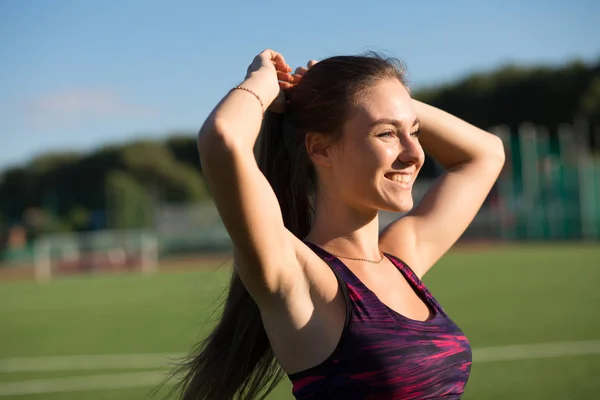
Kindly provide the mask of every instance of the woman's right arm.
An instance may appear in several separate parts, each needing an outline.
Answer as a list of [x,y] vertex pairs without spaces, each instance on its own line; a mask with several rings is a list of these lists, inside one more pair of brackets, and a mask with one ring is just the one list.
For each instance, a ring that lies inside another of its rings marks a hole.
[[[302,270],[298,261],[297,252],[299,240],[285,228],[279,204],[272,188],[258,167],[253,149],[260,130],[263,109],[254,94],[244,90],[232,90],[216,107],[201,128],[198,139],[198,146],[204,175],[212,193],[219,213],[232,240],[239,263],[238,272],[247,289],[256,301],[266,300],[289,289],[291,284],[299,279]],[[280,54],[270,50],[266,50],[257,56],[250,67],[245,81],[240,85],[250,90],[260,97],[265,108],[278,105],[282,98],[281,89],[290,85],[289,68]]]

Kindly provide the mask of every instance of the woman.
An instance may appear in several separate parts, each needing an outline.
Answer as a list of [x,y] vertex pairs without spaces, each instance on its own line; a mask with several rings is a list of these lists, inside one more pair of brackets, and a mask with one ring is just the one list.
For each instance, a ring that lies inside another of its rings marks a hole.
[[[254,399],[273,388],[285,373],[292,382],[296,399],[459,399],[469,376],[472,355],[466,338],[419,280],[462,234],[476,214],[505,163],[502,143],[498,138],[440,110],[411,99],[402,69],[393,61],[374,56],[330,58],[297,70],[294,75],[280,53],[266,49],[251,62],[245,81],[227,94],[204,123],[197,140],[204,174],[234,245],[235,267],[222,318],[190,364],[182,388],[184,399],[222,400],[235,398]],[[424,149],[447,169],[413,210],[411,188],[424,161]],[[377,211],[409,212],[380,233]],[[254,149],[262,124],[262,131],[257,162]]]

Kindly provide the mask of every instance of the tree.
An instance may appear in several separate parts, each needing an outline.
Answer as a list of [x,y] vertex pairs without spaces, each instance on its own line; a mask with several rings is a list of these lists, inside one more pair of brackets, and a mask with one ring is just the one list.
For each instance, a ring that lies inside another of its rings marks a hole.
[[200,167],[200,161],[197,146],[196,136],[192,134],[179,133],[173,135],[169,138],[167,140],[165,144],[169,149],[173,155],[175,159],[196,169]]
[[577,60],[561,67],[550,67],[542,66],[526,67],[510,65],[489,73],[475,74],[452,84],[415,91],[415,97],[443,109],[464,119],[483,129],[487,129],[499,125],[508,125],[514,132],[522,122],[530,122],[547,128],[553,134],[560,124],[572,122],[578,114],[582,95],[587,92],[593,81],[600,76],[600,60],[597,64],[588,66]]
[[194,202],[206,199],[208,195],[203,181],[198,170],[185,163],[177,161],[167,147],[155,142],[136,142],[124,150],[123,157],[126,169],[143,184],[149,188],[157,199],[172,202]]
[[142,185],[137,182],[132,176],[122,171],[113,171],[107,175],[105,192],[107,205],[108,219],[108,226],[113,229],[129,229],[150,227],[152,223],[153,205],[150,197]]
[[584,115],[589,117],[594,123],[600,124],[600,74],[592,81],[588,89],[581,98],[580,106],[580,110]]

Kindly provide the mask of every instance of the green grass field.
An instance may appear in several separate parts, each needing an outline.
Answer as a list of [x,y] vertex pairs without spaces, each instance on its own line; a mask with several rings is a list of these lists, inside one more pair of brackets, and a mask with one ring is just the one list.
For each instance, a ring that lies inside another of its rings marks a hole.
[[[62,278],[46,286],[30,282],[0,283],[0,398],[28,400],[112,399],[116,400],[147,399],[165,370],[164,354],[183,354],[211,327],[207,321],[227,283],[230,270],[222,269],[163,273],[152,276],[133,275],[89,276]],[[447,311],[467,334],[474,349],[474,363],[464,399],[593,399],[600,391],[600,246],[564,245],[551,244],[451,251],[426,277],[425,282]],[[291,399],[289,382],[283,382],[269,399]],[[158,399],[167,392],[168,386],[152,398]],[[90,355],[87,357],[46,358],[52,356],[71,356]],[[505,347],[510,345],[524,345],[521,349]],[[97,355],[116,355],[109,359]],[[576,342],[569,346],[560,342]]]

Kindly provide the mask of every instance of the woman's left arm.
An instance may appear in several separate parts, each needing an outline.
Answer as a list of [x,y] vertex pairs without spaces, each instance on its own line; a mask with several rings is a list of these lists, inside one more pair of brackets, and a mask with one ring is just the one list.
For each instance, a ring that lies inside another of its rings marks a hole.
[[414,100],[414,104],[421,123],[421,132],[420,141],[424,149],[445,168],[445,172],[428,191],[422,200],[410,213],[389,225],[380,237],[381,246],[384,251],[402,256],[421,278],[460,237],[474,218],[486,198],[503,167],[505,158],[504,148],[501,139],[441,110],[418,101]]

